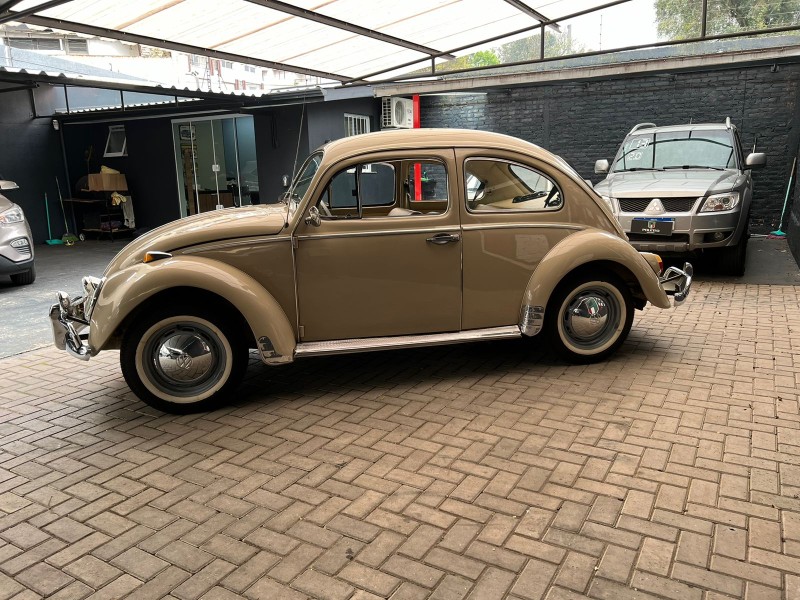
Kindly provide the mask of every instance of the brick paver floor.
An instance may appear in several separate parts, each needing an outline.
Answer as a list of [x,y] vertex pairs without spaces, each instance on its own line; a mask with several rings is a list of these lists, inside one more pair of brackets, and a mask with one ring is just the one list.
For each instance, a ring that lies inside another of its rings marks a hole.
[[179,417],[161,414],[137,402],[121,378],[114,351],[82,364],[51,348],[0,360],[0,598],[234,598],[417,599],[568,598],[800,599],[800,287],[698,283],[688,303],[675,311],[648,310],[638,317],[629,342],[613,360],[586,367],[562,365],[528,342],[509,342],[317,359],[271,369],[254,363],[236,406],[206,414]]

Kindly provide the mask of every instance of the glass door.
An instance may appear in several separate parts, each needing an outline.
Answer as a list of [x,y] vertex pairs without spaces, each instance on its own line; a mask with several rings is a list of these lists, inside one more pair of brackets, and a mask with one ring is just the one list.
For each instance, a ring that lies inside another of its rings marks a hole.
[[175,147],[181,217],[219,209],[258,203],[258,178],[253,117],[246,116],[190,120],[173,122],[173,134]]

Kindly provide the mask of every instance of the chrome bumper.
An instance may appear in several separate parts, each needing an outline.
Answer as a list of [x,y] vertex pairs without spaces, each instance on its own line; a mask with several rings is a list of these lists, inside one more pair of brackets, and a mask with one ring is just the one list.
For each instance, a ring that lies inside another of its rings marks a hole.
[[83,286],[86,294],[73,300],[67,293],[59,291],[57,295],[57,303],[51,306],[49,314],[53,335],[54,345],[61,350],[65,350],[71,355],[81,360],[87,361],[93,354],[88,342],[89,319],[101,287],[104,281],[93,277],[83,277]]
[[660,285],[667,295],[672,295],[674,299],[673,305],[678,306],[684,302],[689,294],[692,282],[693,272],[693,268],[691,264],[686,261],[682,270],[675,267],[669,267],[659,279]]

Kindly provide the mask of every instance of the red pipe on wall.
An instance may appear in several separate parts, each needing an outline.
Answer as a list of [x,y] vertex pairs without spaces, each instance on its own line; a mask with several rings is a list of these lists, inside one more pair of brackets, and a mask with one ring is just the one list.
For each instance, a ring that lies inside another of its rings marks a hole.
[[[414,201],[422,201],[422,177],[421,164],[417,162],[414,166]],[[413,128],[420,128],[420,96],[416,94],[412,96],[413,106]]]

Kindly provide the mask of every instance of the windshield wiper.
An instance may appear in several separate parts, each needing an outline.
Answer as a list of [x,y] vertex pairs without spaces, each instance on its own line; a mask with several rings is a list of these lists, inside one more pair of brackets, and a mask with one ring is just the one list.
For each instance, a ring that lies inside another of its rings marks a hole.
[[664,169],[658,168],[636,167],[632,167],[626,169],[616,170],[613,172],[622,172],[643,171],[660,171]]
[[705,165],[674,165],[672,166],[667,166],[663,167],[664,170],[673,169],[709,169],[722,171],[726,169],[720,167]]

